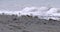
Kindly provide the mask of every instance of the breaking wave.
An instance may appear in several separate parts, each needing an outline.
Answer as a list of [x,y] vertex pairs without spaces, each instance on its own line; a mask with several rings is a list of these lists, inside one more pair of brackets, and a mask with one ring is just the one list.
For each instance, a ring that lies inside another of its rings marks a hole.
[[60,18],[60,9],[59,8],[47,7],[26,7],[24,8],[20,11],[3,11],[5,10],[0,11],[0,14],[5,13],[3,14],[12,15],[12,14],[20,16],[21,15],[30,15],[34,16],[32,17],[37,16],[42,19],[50,19],[50,18],[55,20],[59,20]]

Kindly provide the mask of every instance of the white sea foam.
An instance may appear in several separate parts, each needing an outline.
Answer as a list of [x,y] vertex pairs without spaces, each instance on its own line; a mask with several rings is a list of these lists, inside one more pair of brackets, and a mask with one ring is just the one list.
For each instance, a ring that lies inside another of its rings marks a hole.
[[[58,11],[60,11],[58,8],[46,7],[26,7],[24,8],[20,11],[3,11],[5,10],[1,11],[0,10],[0,14],[4,13],[5,14],[10,15],[14,14],[19,16],[22,15],[28,15],[37,16],[42,19],[50,19],[50,18],[55,20],[59,20],[60,19],[60,12]],[[59,13],[58,13],[58,12],[59,12]]]

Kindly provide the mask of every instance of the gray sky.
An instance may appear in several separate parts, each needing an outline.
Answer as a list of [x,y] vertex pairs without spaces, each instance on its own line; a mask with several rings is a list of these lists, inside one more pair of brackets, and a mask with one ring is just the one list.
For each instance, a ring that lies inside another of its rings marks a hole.
[[49,6],[56,7],[60,7],[60,0],[0,0],[0,9],[11,10],[20,10],[22,8],[20,7],[31,6],[39,6],[37,7],[42,6]]

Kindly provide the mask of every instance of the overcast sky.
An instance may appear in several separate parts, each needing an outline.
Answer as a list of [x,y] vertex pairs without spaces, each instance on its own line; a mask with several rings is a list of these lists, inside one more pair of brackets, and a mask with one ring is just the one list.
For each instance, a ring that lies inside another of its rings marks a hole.
[[60,7],[60,0],[0,0],[0,9],[11,10],[20,10],[21,7],[30,6],[51,6],[56,7]]

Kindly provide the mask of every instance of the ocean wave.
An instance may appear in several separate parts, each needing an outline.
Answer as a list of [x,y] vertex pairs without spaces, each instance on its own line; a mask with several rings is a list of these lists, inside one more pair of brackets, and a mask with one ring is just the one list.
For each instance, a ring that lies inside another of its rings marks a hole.
[[[59,20],[60,19],[59,17],[60,17],[60,11],[59,8],[53,8],[53,7],[25,7],[25,8],[23,8],[21,11],[5,11],[3,10],[3,11],[0,11],[0,14],[4,13],[4,14],[11,15],[14,14],[14,15],[17,15],[20,16],[20,15],[32,15],[32,16],[36,16],[43,19],[50,19],[51,18],[51,19]],[[48,16],[52,16],[52,17],[48,17]],[[43,16],[43,17],[40,16]],[[53,17],[53,16],[55,16]],[[45,17],[43,18],[43,17]]]

